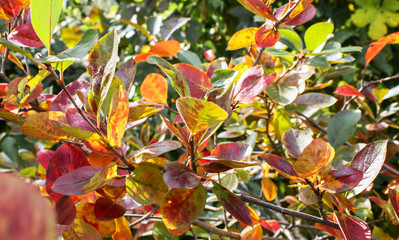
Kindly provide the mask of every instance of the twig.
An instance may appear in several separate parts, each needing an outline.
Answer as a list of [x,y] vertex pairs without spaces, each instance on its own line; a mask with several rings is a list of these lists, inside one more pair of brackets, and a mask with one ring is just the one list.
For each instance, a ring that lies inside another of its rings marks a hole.
[[[327,220],[327,217],[323,209],[323,203],[322,199],[324,194],[324,192],[320,192],[320,190],[314,186],[313,182],[306,178],[305,179],[306,183],[308,184],[315,195],[317,196],[318,200],[318,209],[319,213],[323,220]],[[317,182],[316,183],[317,185]]]
[[133,227],[138,224],[148,219],[149,218],[157,211],[159,207],[157,206],[153,206],[153,209],[149,212],[141,217],[141,218],[134,222],[130,224],[129,223],[129,227]]

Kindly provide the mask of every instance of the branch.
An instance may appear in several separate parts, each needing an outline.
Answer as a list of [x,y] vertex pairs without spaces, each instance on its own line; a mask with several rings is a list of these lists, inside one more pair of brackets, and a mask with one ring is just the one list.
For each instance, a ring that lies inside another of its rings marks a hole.
[[153,209],[149,212],[141,217],[141,218],[134,222],[130,224],[129,223],[129,227],[133,227],[138,224],[148,219],[149,218],[157,211],[159,207],[157,206],[153,206]]

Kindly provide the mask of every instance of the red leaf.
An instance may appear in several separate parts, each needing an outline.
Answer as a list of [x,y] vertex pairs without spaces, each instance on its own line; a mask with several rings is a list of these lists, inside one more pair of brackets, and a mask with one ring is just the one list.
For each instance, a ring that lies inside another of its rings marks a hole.
[[228,65],[227,64],[224,60],[217,59],[210,63],[210,64],[207,70],[207,75],[210,79],[211,78],[216,70],[224,69],[228,69]]
[[258,66],[249,68],[240,78],[235,88],[234,92],[235,100],[248,100],[256,96],[262,92],[272,83],[276,76],[275,72],[273,75],[266,76],[261,65]]
[[399,32],[395,32],[395,33],[390,34],[374,42],[370,43],[370,47],[367,50],[365,57],[366,63],[369,64],[380,51],[388,44],[398,44],[399,42]]
[[256,31],[255,36],[255,40],[257,47],[264,48],[268,47],[272,47],[279,39],[280,34],[278,30],[275,28],[274,23],[273,21],[267,21]]
[[107,198],[102,197],[98,199],[97,199],[95,203],[94,209],[96,218],[101,221],[105,221],[114,219],[123,216],[126,211],[126,209],[122,206],[111,200]]
[[276,233],[279,229],[279,222],[275,220],[266,220],[260,219],[259,221],[262,226],[267,229],[273,232],[274,233]]
[[56,218],[56,222],[57,224],[66,225],[71,225],[74,221],[76,217],[76,208],[74,203],[70,197],[68,196],[62,196],[57,202],[55,206]]
[[245,159],[251,155],[252,149],[248,144],[244,143],[237,142],[234,142],[230,143],[222,143],[217,146],[211,153],[211,156],[215,156],[219,159],[238,161]]
[[[78,90],[82,92],[86,97],[90,89],[90,83],[87,81],[78,79],[72,82],[66,86],[67,89],[79,107],[83,106],[83,105],[79,99],[79,98],[75,91]],[[50,111],[55,111],[66,112],[68,108],[74,108],[74,107],[73,103],[69,100],[67,94],[62,90],[57,96],[54,100],[50,107]]]
[[272,154],[265,153],[259,156],[275,169],[280,173],[285,176],[289,178],[295,178],[299,177],[297,173],[294,171],[293,166],[291,163],[284,159],[276,155]]
[[213,184],[212,191],[217,197],[220,202],[227,211],[238,220],[244,224],[252,226],[252,219],[249,212],[248,208],[242,200],[234,194],[227,189],[217,183],[213,181]]
[[355,168],[346,166],[340,166],[338,170],[337,171],[333,170],[329,172],[323,180],[321,184],[319,185],[320,189],[325,190],[333,194],[344,192],[353,188],[358,185],[358,184],[362,179],[363,175],[361,171]]
[[[227,171],[234,168],[243,168],[245,167],[257,165],[256,163],[247,162],[241,161],[226,160],[222,159],[218,160],[213,160],[215,158],[211,156],[207,159],[206,157],[201,159],[203,161],[199,161],[203,164],[200,164],[201,168],[206,172],[211,173],[218,173]],[[212,160],[208,160],[210,157]]]
[[10,21],[15,19],[18,14],[19,10],[20,10],[18,5],[17,4],[14,0],[1,0],[0,3],[0,18],[1,18],[6,21]]
[[335,210],[334,217],[336,218],[342,232],[347,240],[364,240],[371,239],[371,232],[369,227],[366,222],[363,221],[355,217],[340,213],[336,211]]
[[44,46],[43,42],[40,40],[33,28],[32,24],[24,24],[17,26],[8,36],[8,40],[13,43],[19,46],[24,47],[40,47]]
[[345,85],[340,86],[332,93],[344,96],[355,96],[364,97],[364,95],[359,92],[356,88],[350,85],[345,84]]
[[394,189],[390,189],[389,192],[389,198],[393,208],[395,212],[396,218],[399,219],[399,194],[398,190]]
[[188,188],[188,189],[196,187],[200,183],[201,179],[201,176],[200,176],[195,173],[189,168],[183,164],[179,162],[175,161],[177,162],[172,162],[167,164],[164,169],[164,171],[163,178],[166,184],[171,188]]
[[266,3],[270,1],[258,0],[238,0],[244,7],[255,14],[264,18],[271,19],[269,20],[277,21],[276,17],[274,16],[269,8],[266,4]]
[[[294,17],[290,16],[283,22],[283,25],[294,26],[301,25],[307,22],[313,18],[315,16],[316,12],[316,9],[311,3],[307,8],[295,16]],[[288,5],[289,4],[286,4],[276,9],[275,14],[276,18],[281,18],[281,17],[284,12],[284,11]],[[290,4],[292,5],[291,6],[295,4],[294,2]]]
[[180,63],[174,65],[175,68],[179,71],[186,81],[188,86],[189,87],[191,96],[197,98],[201,98],[207,91],[213,87],[212,83],[211,83],[209,78],[206,73],[199,69],[195,67],[188,64]]
[[61,176],[69,172],[82,166],[89,166],[88,160],[86,156],[81,149],[71,144],[63,144],[55,151],[52,157],[47,170],[46,175],[46,189],[48,194],[52,197],[54,201],[58,200],[61,196],[60,194],[54,192],[51,188],[54,182]]
[[43,149],[45,150],[40,150],[37,154],[37,158],[40,164],[47,170],[52,157],[54,153],[54,151]]
[[136,74],[137,69],[137,65],[134,59],[132,58],[131,58],[128,60],[115,72],[115,76],[116,76],[124,83],[126,92],[129,92],[130,89]]
[[205,50],[204,55],[205,59],[211,62],[214,60],[215,56],[215,54],[213,50],[211,49],[210,49],[206,51]]

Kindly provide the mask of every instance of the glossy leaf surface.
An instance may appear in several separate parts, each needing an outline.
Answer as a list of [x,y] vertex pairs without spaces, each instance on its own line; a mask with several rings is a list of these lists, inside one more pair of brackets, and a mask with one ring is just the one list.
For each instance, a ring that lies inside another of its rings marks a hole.
[[88,183],[82,188],[83,192],[87,193],[95,190],[102,187],[103,186],[112,179],[116,177],[117,175],[117,166],[115,162],[112,162],[102,169],[92,177]]
[[329,107],[335,104],[337,100],[337,99],[329,95],[320,93],[307,93],[300,95],[294,102],[296,105],[307,108],[322,108]]
[[134,155],[135,159],[139,162],[144,161],[151,158],[156,157],[162,154],[176,149],[181,147],[181,143],[177,141],[171,140],[164,140],[166,141],[157,142],[149,145],[145,147],[140,150]]
[[230,143],[222,143],[215,147],[215,149],[211,152],[211,156],[215,156],[220,159],[231,160],[235,160],[237,161],[245,159],[251,155],[252,149],[249,145],[245,143],[236,142],[232,142]]
[[347,240],[358,239],[365,239],[363,240],[371,239],[371,232],[369,227],[367,223],[356,217],[348,215],[335,211],[334,216],[338,223],[342,232]]
[[253,43],[255,42],[255,34],[258,29],[259,28],[253,27],[250,28],[247,28],[240,30],[233,35],[231,38],[230,38],[227,49],[231,51],[236,50],[249,46]]
[[13,43],[19,46],[24,47],[40,47],[44,46],[44,45],[36,34],[33,28],[32,24],[22,24],[18,26],[8,35],[8,40]]
[[179,162],[172,162],[165,165],[164,171],[163,178],[168,187],[173,188],[186,188],[190,189],[196,187],[201,181],[201,176],[200,176],[195,173],[189,168],[183,164]]
[[364,97],[364,95],[359,92],[356,88],[350,85],[345,84],[345,85],[338,86],[334,92],[334,94],[336,94],[344,96],[355,96]]
[[274,23],[273,21],[266,21],[266,23],[264,24],[256,31],[255,36],[255,42],[257,46],[258,47],[262,48],[271,47],[275,45],[279,39],[280,35],[279,31],[275,28]]
[[207,91],[213,87],[212,83],[211,83],[209,78],[206,73],[199,69],[195,67],[188,64],[180,63],[174,65],[174,66],[181,74],[185,79],[189,87],[191,96],[197,98],[201,98]]
[[121,86],[117,87],[112,97],[111,103],[109,111],[107,129],[107,138],[111,146],[115,146],[120,147],[122,142],[123,135],[124,135],[129,113],[129,106],[128,97],[124,87],[120,85]]
[[244,7],[253,13],[264,18],[265,18],[276,21],[277,20],[270,10],[266,5],[264,1],[258,0],[238,0]]
[[302,152],[306,146],[310,144],[311,143],[313,139],[310,133],[307,132],[302,130],[294,129],[291,128],[282,135],[282,142],[288,153],[297,158],[302,156]]
[[323,43],[327,41],[327,37],[332,33],[334,29],[334,25],[331,23],[325,22],[321,22],[312,25],[306,30],[304,38],[306,46],[309,51],[313,51]]

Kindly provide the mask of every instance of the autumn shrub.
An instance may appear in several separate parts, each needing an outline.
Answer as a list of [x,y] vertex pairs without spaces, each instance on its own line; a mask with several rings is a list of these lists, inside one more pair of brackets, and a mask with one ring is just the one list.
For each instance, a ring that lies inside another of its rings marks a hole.
[[[399,42],[399,32],[376,31],[374,22],[363,20],[365,10],[357,10],[338,21],[340,28],[336,30],[335,19],[326,19],[326,4],[307,0],[281,2],[253,0],[223,1],[103,1],[90,6],[90,1],[34,0],[0,1],[0,14],[5,28],[0,39],[2,58],[0,77],[0,116],[4,121],[1,138],[0,185],[2,190],[0,223],[10,230],[0,230],[0,239],[115,239],[347,239],[389,239],[398,237],[399,194],[397,188],[399,172],[396,168],[398,157],[398,87],[395,83],[399,74],[389,74],[398,67],[390,64],[391,71],[381,69],[380,58],[396,51],[390,46]],[[354,26],[369,27],[367,48],[359,46]],[[382,25],[396,26],[395,11],[387,7],[387,1],[379,7],[389,16]],[[354,6],[370,9],[375,7],[356,1]],[[29,222],[29,231],[20,231],[25,225]],[[342,27],[351,20],[354,25]]]

